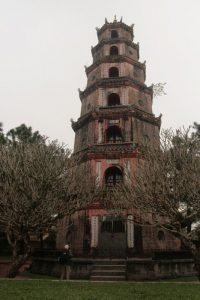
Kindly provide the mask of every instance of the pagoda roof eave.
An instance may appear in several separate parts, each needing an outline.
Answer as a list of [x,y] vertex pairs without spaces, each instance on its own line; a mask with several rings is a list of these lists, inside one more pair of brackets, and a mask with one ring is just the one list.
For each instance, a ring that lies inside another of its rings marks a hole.
[[102,58],[95,62],[91,65],[85,69],[87,75],[93,70],[97,67],[102,63],[104,63],[109,62],[107,63],[116,62],[127,62],[131,64],[136,65],[145,71],[146,69],[146,64],[135,60],[125,55],[119,55],[111,56],[109,55]]
[[131,33],[132,38],[134,37],[133,30],[133,25],[129,26],[124,23],[120,21],[120,22],[115,21],[113,22],[106,22],[101,28],[97,29],[97,33],[98,37],[107,29],[111,29],[122,28],[127,31]]
[[90,145],[85,148],[78,151],[73,154],[74,156],[78,155],[80,157],[84,160],[100,159],[119,159],[125,157],[125,158],[129,157],[132,158],[137,157],[138,153],[138,145],[133,142],[122,142],[120,143],[114,143],[98,144]]
[[77,122],[72,122],[72,127],[75,132],[87,123],[93,120],[109,119],[113,119],[126,116],[132,116],[136,118],[159,127],[160,129],[161,123],[161,116],[157,117],[156,117],[152,114],[146,112],[139,109],[134,105],[130,105],[122,106],[120,106],[114,107],[114,111],[112,106],[112,110],[112,111],[109,110],[111,107],[98,107],[98,108],[91,111],[86,114],[78,119]]
[[104,88],[108,87],[125,86],[133,86],[137,88],[138,90],[142,90],[148,93],[152,96],[153,96],[153,90],[152,86],[148,87],[144,84],[132,78],[128,77],[115,77],[111,78],[102,78],[98,80],[94,83],[86,88],[84,91],[80,91],[79,95],[81,100],[86,96],[93,92],[95,90],[100,87],[104,87]]
[[139,52],[139,43],[135,43],[132,41],[128,40],[124,38],[119,38],[119,37],[117,38],[109,39],[105,39],[101,40],[98,44],[91,48],[91,51],[93,55],[104,45],[107,44],[126,43],[127,45],[132,47],[137,50],[138,54]]

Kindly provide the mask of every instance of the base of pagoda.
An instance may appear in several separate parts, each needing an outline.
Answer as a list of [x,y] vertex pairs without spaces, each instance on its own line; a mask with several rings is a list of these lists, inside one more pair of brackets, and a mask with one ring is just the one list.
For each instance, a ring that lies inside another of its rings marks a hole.
[[[126,258],[122,259],[100,258],[96,259],[92,258],[83,258],[73,258],[72,262],[70,279],[92,280],[95,272],[108,272],[117,276],[115,273],[119,271],[118,268],[122,268],[123,264],[123,274],[124,280],[134,281],[147,280],[157,280],[171,278],[194,276],[197,274],[194,267],[194,262],[192,258],[171,258],[153,259],[152,257],[142,258]],[[59,278],[60,276],[61,267],[58,262],[58,258],[54,257],[34,257],[33,262],[30,269],[32,273],[44,275],[54,276]]]

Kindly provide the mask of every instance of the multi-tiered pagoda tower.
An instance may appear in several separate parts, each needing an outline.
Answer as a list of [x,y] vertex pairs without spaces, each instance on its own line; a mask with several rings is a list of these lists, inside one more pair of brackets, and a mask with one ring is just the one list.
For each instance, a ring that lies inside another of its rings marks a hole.
[[[110,186],[121,180],[129,180],[128,175],[136,170],[138,145],[144,141],[155,142],[159,141],[160,118],[156,118],[152,112],[153,93],[152,88],[145,85],[146,73],[146,64],[139,61],[139,44],[134,43],[133,25],[129,26],[115,19],[111,24],[106,20],[101,29],[97,28],[98,44],[92,50],[93,62],[91,66],[85,68],[87,79],[87,86],[84,91],[79,91],[80,99],[82,104],[80,117],[76,122],[72,122],[72,126],[75,133],[75,140],[74,153],[82,155],[89,166],[92,174],[97,177],[100,183]],[[111,215],[102,206],[97,204],[84,211],[77,213],[73,221],[73,230],[68,234],[67,241],[72,244],[73,252],[78,255],[86,253],[102,256],[124,256],[128,254],[133,255],[139,253],[143,253],[157,249],[174,249],[174,240],[170,238],[165,238],[164,234],[155,229],[134,225],[135,213],[125,212],[125,218]]]

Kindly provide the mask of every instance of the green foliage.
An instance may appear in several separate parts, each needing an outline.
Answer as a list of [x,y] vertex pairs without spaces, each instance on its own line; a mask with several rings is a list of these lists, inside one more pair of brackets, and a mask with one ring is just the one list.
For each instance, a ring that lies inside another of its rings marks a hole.
[[194,122],[193,127],[195,130],[194,135],[198,138],[200,138],[200,124],[199,124],[196,122]]
[[3,125],[0,121],[0,144],[6,144],[25,143],[29,143],[33,144],[37,143],[37,144],[41,143],[45,143],[46,138],[45,137],[40,135],[39,131],[35,131],[35,133],[29,125],[29,127],[24,124],[22,124],[19,126],[8,131],[7,134],[4,134],[3,129]]
[[0,144],[5,144],[6,142],[6,138],[3,132],[3,123],[0,122]]
[[39,131],[37,131],[33,132],[32,127],[28,127],[24,124],[21,124],[21,125],[15,128],[10,130],[7,134],[7,138],[9,143],[14,143],[18,142],[25,143],[43,143],[45,140],[45,138],[39,134]]

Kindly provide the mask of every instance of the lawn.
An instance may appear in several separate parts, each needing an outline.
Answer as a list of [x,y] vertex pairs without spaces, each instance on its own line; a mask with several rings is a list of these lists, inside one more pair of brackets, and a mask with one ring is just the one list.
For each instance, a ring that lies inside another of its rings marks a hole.
[[70,300],[74,299],[81,300],[94,300],[98,299],[103,300],[109,300],[113,299],[120,300],[138,299],[149,300],[174,300],[178,299],[183,300],[200,300],[200,284],[192,283],[136,283],[126,282],[116,283],[70,282],[51,280],[0,280],[0,300],[39,300],[37,299],[45,300]]

